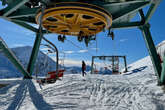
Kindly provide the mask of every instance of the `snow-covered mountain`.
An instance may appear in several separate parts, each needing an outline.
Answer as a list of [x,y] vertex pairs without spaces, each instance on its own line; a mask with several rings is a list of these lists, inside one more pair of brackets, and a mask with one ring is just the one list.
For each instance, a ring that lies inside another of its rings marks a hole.
[[[34,73],[37,73],[38,76],[44,76],[48,73],[47,72],[51,71],[55,71],[56,69],[56,62],[48,56],[42,52],[40,51],[38,55],[37,60],[35,66]],[[13,65],[3,54],[4,53],[0,53],[0,78],[8,78],[19,77],[23,77],[22,75]],[[24,68],[28,68],[27,67],[31,53],[32,49],[32,47],[28,46],[24,46],[26,47],[21,47],[13,48],[11,49],[15,55],[24,67]],[[81,73],[81,67],[77,66],[72,66],[68,67],[63,67],[68,71],[65,73],[73,73],[78,74],[76,73]],[[90,71],[91,69],[91,67],[87,65],[86,71]]]
[[[39,76],[44,75],[49,71],[54,71],[56,69],[56,65],[55,61],[54,61],[49,57],[42,52],[40,51],[38,55],[37,60],[35,66],[34,72],[36,72]],[[0,78],[17,77],[21,77],[22,75],[13,65],[3,54],[4,53],[0,53]],[[32,49],[32,47],[28,46],[24,46],[26,47],[21,47],[13,48],[11,49],[15,55],[24,67],[27,68],[27,67],[31,53]]]
[[13,65],[14,64],[11,64],[9,60],[4,56],[0,53],[0,78],[4,78],[15,77],[19,77],[22,75],[18,72],[20,71],[17,71]]
[[[34,73],[36,73],[40,76],[45,76],[48,71],[54,71],[56,68],[56,64],[54,60],[53,60],[45,54],[44,53],[40,51],[38,55],[38,57],[35,66]],[[3,54],[4,53],[0,53],[0,78],[22,77],[22,75],[13,65]],[[26,47],[21,47],[13,48],[11,49],[16,56],[26,69],[28,64],[30,55],[31,55],[32,47],[28,46],[24,46]],[[165,41],[164,41],[157,45],[157,50],[161,57],[162,60],[165,55]],[[65,67],[65,68],[68,72],[66,73],[74,73],[76,74],[81,72],[81,67],[75,66],[71,66],[73,67]],[[100,70],[100,73],[105,74],[111,74],[112,72],[108,70],[109,71],[104,70]],[[87,70],[85,71],[90,71],[91,69],[91,67],[87,65]]]
[[[82,69],[81,67],[77,66],[68,66],[70,67],[65,67],[65,69],[68,70],[66,71],[74,74],[81,73]],[[86,70],[87,72],[91,71],[91,66],[87,65],[86,66]]]

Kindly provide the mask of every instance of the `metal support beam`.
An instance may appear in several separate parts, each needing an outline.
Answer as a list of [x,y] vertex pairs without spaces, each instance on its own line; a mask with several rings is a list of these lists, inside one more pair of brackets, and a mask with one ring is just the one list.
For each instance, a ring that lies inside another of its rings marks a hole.
[[160,80],[161,84],[165,85],[165,57],[164,55],[162,67],[161,78]]
[[141,10],[140,8],[139,13],[141,17],[141,23],[145,24],[145,17],[144,13],[142,9]]
[[27,72],[19,61],[13,53],[7,46],[4,41],[0,38],[0,49],[4,54],[14,65],[24,76],[25,77],[27,78],[31,78],[28,72]]
[[161,0],[153,0],[154,3],[152,3],[149,9],[145,18],[145,24],[147,24],[154,13],[159,4],[160,4]]
[[7,16],[19,8],[27,2],[30,0],[15,0],[14,2],[8,5],[8,7],[6,7],[3,11],[3,16]]
[[116,29],[129,28],[136,28],[143,25],[143,23],[141,22],[128,22],[124,23],[113,23],[111,27],[111,29]]
[[[39,31],[38,29],[26,23],[25,22],[18,19],[19,20],[15,19],[11,19],[9,20],[16,24],[27,29],[36,33]],[[51,34],[51,32],[47,32],[46,30],[42,30],[42,33],[45,34]],[[25,20],[26,20],[26,19],[25,18]],[[32,20],[32,22],[33,22],[33,21]]]
[[147,47],[152,61],[153,66],[155,70],[156,75],[158,76],[158,83],[160,84],[161,69],[161,62],[158,55],[153,41],[152,38],[149,28],[150,28],[150,25],[149,24],[145,24],[144,26],[139,27],[143,34],[146,44]]
[[2,4],[3,6],[7,4],[7,1],[5,0],[1,0],[2,2]]
[[38,32],[38,29],[37,29],[30,25],[26,23],[15,20],[12,20],[12,22],[25,28],[30,30],[34,32]]
[[124,56],[124,58],[125,70],[124,72],[128,72],[126,59],[126,56]]
[[116,13],[114,13],[116,14],[111,16],[113,16],[113,20],[112,21],[114,22],[119,19],[130,14],[135,12],[143,8],[151,2],[144,2],[140,3],[136,3],[133,5],[129,6],[124,9],[121,9],[123,10]]
[[12,18],[12,21],[15,21],[21,23],[19,22],[23,23],[27,23],[26,22],[33,24],[36,24],[35,18],[29,17],[21,17],[19,18]]
[[15,12],[14,12],[7,17],[10,18],[17,18],[24,17],[35,16],[38,9],[39,11],[39,8],[30,8],[32,9],[27,8],[29,9],[19,9]]
[[41,42],[42,38],[42,34],[38,33],[37,32],[35,42],[33,48],[31,56],[29,62],[27,70],[30,74],[31,75],[32,75],[34,68],[35,63],[38,55],[39,49]]
[[114,73],[114,61],[115,59],[114,58],[116,57],[112,56],[112,73]]
[[36,37],[32,52],[29,62],[27,70],[30,74],[31,75],[32,75],[34,68],[35,64],[38,54],[40,46],[43,36],[42,30],[43,30],[42,26],[42,22],[44,11],[45,7],[46,8],[43,4],[41,7],[41,11],[42,13],[40,18],[39,27],[39,32],[36,33]]
[[[12,19],[5,17],[2,16],[3,19],[7,20],[16,24],[27,29],[36,33],[38,32],[38,29],[26,23],[24,22],[26,21],[21,21],[24,19]],[[45,30],[42,31],[45,32]],[[0,15],[0,17],[1,17],[1,16]],[[26,20],[26,19],[25,18],[25,20]]]
[[91,67],[91,74],[93,74],[93,72],[94,60],[94,58],[96,57],[92,56],[92,60]]
[[127,5],[137,3],[139,3],[149,1],[149,0],[144,1],[140,0],[131,0],[133,1],[128,0],[130,1],[117,2],[104,2],[106,3],[102,5],[108,7],[114,6],[125,5]]

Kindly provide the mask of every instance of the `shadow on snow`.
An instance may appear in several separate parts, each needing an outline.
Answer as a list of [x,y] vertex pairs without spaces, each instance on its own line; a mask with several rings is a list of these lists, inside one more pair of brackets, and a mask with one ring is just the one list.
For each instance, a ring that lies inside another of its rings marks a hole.
[[143,71],[143,70],[147,68],[149,66],[142,66],[144,67],[137,68],[133,70],[129,73],[124,74],[124,75],[128,75],[132,74]]
[[15,94],[17,94],[14,97],[12,102],[7,109],[8,110],[13,110],[18,109],[20,108],[22,103],[26,96],[27,92],[28,90],[29,92],[29,94],[35,107],[37,108],[35,109],[42,110],[50,110],[54,109],[50,106],[52,105],[50,105],[44,101],[43,97],[36,89],[36,88],[31,80],[23,80],[22,82],[17,89]]

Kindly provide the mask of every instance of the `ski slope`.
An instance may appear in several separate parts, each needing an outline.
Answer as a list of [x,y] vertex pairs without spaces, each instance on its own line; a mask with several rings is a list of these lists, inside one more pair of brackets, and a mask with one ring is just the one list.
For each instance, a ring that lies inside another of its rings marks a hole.
[[130,65],[129,66],[129,72],[119,75],[92,75],[88,74],[87,76],[83,77],[79,74],[66,74],[61,81],[57,81],[56,83],[42,86],[42,90],[38,85],[35,80],[31,80],[11,79],[12,80],[5,79],[1,80],[0,83],[11,83],[5,87],[0,89],[0,110],[60,110],[164,110],[165,106],[165,93],[162,87],[157,86],[157,79],[154,73],[153,66],[152,68],[150,57],[145,58],[140,60]]

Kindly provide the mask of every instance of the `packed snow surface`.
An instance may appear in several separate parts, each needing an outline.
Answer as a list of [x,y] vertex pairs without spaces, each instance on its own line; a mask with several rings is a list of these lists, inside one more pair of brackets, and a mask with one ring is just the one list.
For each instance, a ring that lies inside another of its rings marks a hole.
[[[53,84],[46,84],[43,86],[39,86],[35,79],[29,80],[28,79],[24,80],[20,78],[6,79],[0,79],[0,84],[4,85],[8,84],[6,87],[0,88],[0,110],[164,110],[165,106],[165,88],[157,86],[157,76],[155,76],[153,67],[151,63],[150,57],[146,57],[132,64],[128,67],[129,72],[123,74],[113,75],[106,75],[88,74],[84,77],[80,74],[72,74],[72,71],[70,71],[70,74],[64,74],[64,77],[59,81]],[[0,72],[2,75],[7,72],[6,76],[0,78],[4,78],[7,76],[12,77],[16,77],[18,76],[17,72],[5,58],[6,57],[1,56],[1,65]],[[16,49],[15,53],[25,67],[27,66],[26,60],[29,59],[27,53],[30,53],[31,47],[26,47],[30,49],[25,53],[21,53],[23,48]],[[157,46],[158,53],[161,55],[162,59],[165,55],[165,40]],[[45,59],[45,55],[40,52],[38,62],[41,59]],[[55,67],[55,63],[50,59],[47,63]],[[38,65],[42,72],[46,73],[42,67],[46,67],[41,63],[43,65]],[[52,67],[47,66],[46,69],[52,69]],[[6,66],[2,66],[5,64]]]
[[157,85],[157,78],[154,73],[153,67],[152,67],[150,58],[147,57],[129,66],[129,72],[119,75],[92,75],[88,74],[84,77],[81,76],[81,74],[65,74],[62,80],[52,84],[42,86],[42,90],[35,80],[26,80],[16,79],[10,80],[6,79],[1,79],[0,83],[9,83],[9,85],[5,87],[0,89],[0,110],[60,110],[164,110],[165,106],[165,93],[161,87]]

